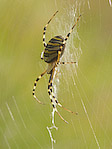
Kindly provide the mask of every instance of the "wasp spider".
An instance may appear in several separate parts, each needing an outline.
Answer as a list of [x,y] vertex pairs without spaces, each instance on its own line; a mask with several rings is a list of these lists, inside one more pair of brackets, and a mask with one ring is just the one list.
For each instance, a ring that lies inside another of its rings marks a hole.
[[66,42],[68,39],[71,33],[79,20],[79,19],[81,16],[81,14],[78,18],[76,22],[73,26],[72,28],[65,38],[64,38],[61,36],[56,36],[53,38],[46,44],[45,39],[45,35],[48,24],[50,23],[53,18],[57,13],[58,12],[57,10],[45,26],[44,28],[43,35],[43,44],[45,48],[44,49],[41,55],[41,59],[43,59],[47,64],[48,62],[48,66],[46,70],[35,80],[34,85],[33,92],[33,96],[36,100],[38,103],[43,104],[40,100],[39,101],[35,94],[35,91],[37,83],[42,77],[45,73],[50,74],[50,76],[48,86],[48,92],[51,102],[52,105],[54,109],[60,117],[61,119],[67,123],[69,123],[61,116],[56,107],[58,105],[63,108],[69,112],[73,113],[73,112],[63,107],[58,101],[53,93],[53,85],[52,83],[54,75],[55,69],[59,64],[68,64],[77,63],[75,62],[60,62],[60,59],[64,52],[65,47],[66,43]]

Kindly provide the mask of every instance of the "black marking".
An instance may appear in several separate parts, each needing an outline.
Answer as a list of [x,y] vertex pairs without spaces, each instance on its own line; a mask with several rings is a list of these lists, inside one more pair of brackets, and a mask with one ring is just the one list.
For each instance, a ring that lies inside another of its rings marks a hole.
[[[50,23],[52,19],[50,19],[47,24],[49,24]],[[53,14],[53,16],[54,16],[54,15]]]
[[55,37],[51,39],[48,43],[48,44],[53,43],[51,44],[56,44],[57,46],[61,44],[63,44],[63,39],[61,40],[55,39]]
[[58,105],[58,101],[56,100],[55,101]]
[[39,78],[37,78],[36,81],[39,81]]
[[51,84],[48,84],[52,86],[52,82],[50,82],[52,77],[52,72],[49,79],[49,83]]
[[35,93],[31,93],[34,95],[35,95]]
[[36,86],[36,83],[34,83],[34,86]]
[[44,31],[46,31],[46,27],[44,27]]
[[49,86],[48,84],[48,90],[52,85],[52,84],[51,82]]
[[[56,50],[54,49],[53,50],[49,48],[48,49],[48,45],[45,49],[44,54],[49,53],[47,54],[51,54],[56,53],[57,49],[56,47]],[[53,48],[55,47],[51,47]]]
[[32,90],[35,91],[35,89]]
[[63,38],[59,38],[55,37],[51,39],[50,42],[56,41],[55,42],[57,41],[60,42],[64,41],[63,40]]
[[[58,50],[57,48],[59,48],[62,44],[57,45],[53,45],[47,44],[47,47],[45,47],[49,50]],[[49,48],[50,48],[51,49],[49,49]]]
[[45,38],[43,38],[43,41],[45,41]]
[[41,77],[44,75],[42,72]]
[[49,90],[52,92],[52,89]]
[[63,40],[62,36],[55,36],[55,38],[58,38]]
[[70,33],[68,33],[67,37],[71,36],[70,35]]
[[50,92],[48,91],[49,96],[50,94]]
[[53,52],[55,53],[46,53],[45,51],[44,56],[45,57],[54,57],[56,55],[57,57],[57,51]]
[[63,53],[65,48],[65,44],[63,44],[64,38],[61,36],[56,36],[50,40],[46,46],[44,53],[44,61],[48,63],[50,63],[56,61],[58,57],[58,51],[62,51],[61,52],[60,58],[61,57]]
[[53,106],[52,104],[53,108],[55,108],[54,103]]
[[45,35],[45,31],[44,30],[43,35]]
[[55,98],[55,96],[52,97]]
[[52,98],[51,101],[52,102],[53,102]]

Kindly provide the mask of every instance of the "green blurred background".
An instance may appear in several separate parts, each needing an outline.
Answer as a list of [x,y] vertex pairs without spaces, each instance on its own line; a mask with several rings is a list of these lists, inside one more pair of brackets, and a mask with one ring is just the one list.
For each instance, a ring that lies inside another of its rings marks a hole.
[[[53,0],[46,0],[42,1],[38,0],[0,0],[0,148],[3,149],[11,148],[13,149],[18,148],[51,149],[51,143],[49,135],[46,128],[47,126],[51,126],[51,113],[52,109],[47,92],[48,76],[46,75],[39,83],[36,92],[38,94],[38,98],[46,104],[45,106],[40,105],[33,99],[32,94],[33,83],[38,75],[48,66],[40,59],[40,55],[43,49],[42,36],[43,28],[49,19],[58,8],[59,12],[56,18],[63,18],[66,20],[60,19],[60,23],[63,27],[64,21],[68,22],[68,10],[74,6],[73,5],[77,7],[76,17],[81,13],[82,16],[78,25],[78,34],[79,34],[82,52],[78,60],[79,64],[77,71],[77,75],[70,75],[69,73],[74,71],[73,67],[62,66],[62,75],[60,78],[60,82],[58,92],[58,97],[64,106],[74,111],[78,111],[79,115],[75,116],[59,108],[59,110],[65,119],[69,121],[69,125],[66,124],[55,114],[55,122],[58,127],[58,131],[52,129],[53,136],[56,140],[56,144],[54,144],[54,149],[71,149],[75,148],[80,149],[86,148],[93,149],[98,148],[96,143],[81,102],[81,98],[85,104],[88,114],[95,132],[101,148],[112,148],[112,72],[112,8],[109,4],[109,0],[96,0],[92,1],[86,0],[81,1],[71,0]],[[49,26],[47,32],[47,42],[56,30],[58,34],[64,32],[64,29],[62,30],[55,29],[55,19]],[[73,77],[74,78],[76,85],[74,85]],[[73,24],[73,22],[69,22],[69,24]],[[73,50],[70,54],[74,52]]]

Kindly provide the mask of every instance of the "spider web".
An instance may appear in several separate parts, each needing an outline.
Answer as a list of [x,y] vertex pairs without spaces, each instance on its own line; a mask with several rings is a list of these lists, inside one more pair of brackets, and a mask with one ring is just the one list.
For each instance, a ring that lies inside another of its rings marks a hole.
[[[9,1],[5,0],[0,3],[0,17],[1,21],[0,28],[0,80],[1,84],[0,91],[0,148],[55,148],[68,148],[112,148],[112,128],[111,124],[112,120],[112,105],[111,101],[112,93],[111,94],[112,86],[112,72],[111,68],[112,58],[112,33],[111,29],[112,23],[111,17],[112,11],[112,5],[111,0],[104,1],[78,0],[73,0],[61,1],[57,0],[44,2],[35,0],[29,1],[30,0],[24,1],[14,0]],[[47,92],[47,88],[49,76],[45,76],[39,83],[37,89],[37,97],[45,103],[45,106],[40,105],[34,101],[32,95],[33,81],[46,67],[45,63],[40,60],[40,54],[42,51],[42,31],[43,27],[55,10],[59,10],[59,12],[48,27],[46,35],[47,41],[56,35],[61,35],[65,37],[73,25],[79,15],[82,14],[82,15],[78,23],[67,42],[65,51],[61,60],[62,61],[76,61],[78,64],[68,65],[60,65],[57,69],[53,83],[55,95],[61,104],[65,107],[75,112],[78,112],[78,115],[72,114],[59,107],[56,107],[60,113],[69,123],[69,124],[64,123],[56,113],[52,114],[52,108]],[[52,125],[53,122],[55,126]]]
[[[76,27],[73,32],[71,36],[72,36],[70,40],[67,42],[66,49],[68,50],[65,50],[64,58],[61,59],[66,62],[67,61],[73,61],[75,60],[77,62],[76,65],[72,66],[73,67],[67,66],[66,69],[67,71],[68,69],[69,75],[67,74],[68,73],[63,71],[60,73],[64,74],[65,78],[67,78],[67,82],[71,81],[69,79],[70,78],[71,79],[73,80],[73,85],[76,86],[76,91],[78,92],[83,108],[87,118],[96,143],[99,149],[100,147],[98,140],[91,122],[85,106],[81,95],[75,81],[74,76],[76,75],[78,80],[77,71],[78,63],[80,56],[82,52],[81,47],[81,40],[78,34],[77,27]],[[51,29],[58,32],[59,31],[61,32],[62,30],[65,34],[64,33],[64,37],[66,37],[67,31],[71,29],[73,25],[68,23],[70,22],[74,22],[74,18],[78,19],[77,18],[76,15],[80,15],[80,11],[81,3],[78,1],[74,1],[73,0],[72,5],[68,3],[69,2],[62,4],[65,5],[63,9],[62,9],[65,13],[66,11],[67,16],[62,18],[56,19],[58,20],[54,23],[58,22],[57,29]],[[57,128],[54,123],[54,111],[55,113],[54,109],[52,113],[53,114],[52,121],[52,123],[54,127],[47,127],[47,128],[49,132],[52,144],[52,149],[53,147],[53,141],[55,144],[55,141],[52,136],[50,129],[56,128],[57,131]],[[57,89],[61,90],[61,88],[59,88],[59,79],[58,77],[57,82],[55,81],[54,80],[55,84],[54,91],[58,98],[57,92],[58,93]],[[86,142],[85,137],[83,131],[81,127],[83,137],[86,144]],[[64,21],[64,23],[63,27],[60,23],[60,19],[63,23]],[[90,10],[90,4],[88,0],[88,7]],[[65,23],[65,18],[69,21]],[[58,72],[59,69],[60,72],[60,68],[58,67],[58,70],[55,70]],[[74,104],[76,109],[78,109],[77,108],[76,104]],[[70,87],[68,87],[68,90],[70,90]],[[72,97],[74,98],[74,96],[72,93]],[[56,0],[55,2],[55,3],[57,7]],[[79,121],[80,124],[80,119],[78,119]],[[67,85],[68,86],[69,86],[68,82]],[[64,27],[64,31],[63,29]],[[75,21],[76,23],[76,20]],[[55,79],[56,81],[56,78]]]

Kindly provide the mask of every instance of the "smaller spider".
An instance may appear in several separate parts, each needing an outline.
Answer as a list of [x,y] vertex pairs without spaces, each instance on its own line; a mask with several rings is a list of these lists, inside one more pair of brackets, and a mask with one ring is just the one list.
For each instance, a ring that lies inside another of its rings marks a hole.
[[45,62],[48,63],[48,66],[46,70],[38,77],[34,83],[33,93],[33,97],[35,98],[38,103],[43,104],[40,100],[38,100],[35,94],[35,91],[37,83],[42,77],[45,73],[50,74],[50,76],[48,86],[48,93],[53,107],[54,111],[56,111],[58,115],[59,115],[61,119],[67,123],[69,123],[61,116],[56,107],[58,105],[63,108],[69,112],[73,113],[73,112],[63,107],[58,101],[55,96],[53,92],[53,85],[52,83],[54,75],[55,69],[59,64],[72,64],[77,62],[60,62],[60,59],[64,52],[65,47],[66,43],[66,42],[74,28],[79,20],[79,19],[81,16],[81,14],[78,18],[76,22],[73,26],[69,33],[67,34],[66,38],[64,38],[61,36],[56,36],[53,38],[46,44],[45,39],[45,35],[48,24],[50,23],[53,18],[57,13],[58,12],[57,10],[48,22],[44,28],[43,35],[43,44],[45,48],[42,53],[41,55],[41,59],[44,59]]

